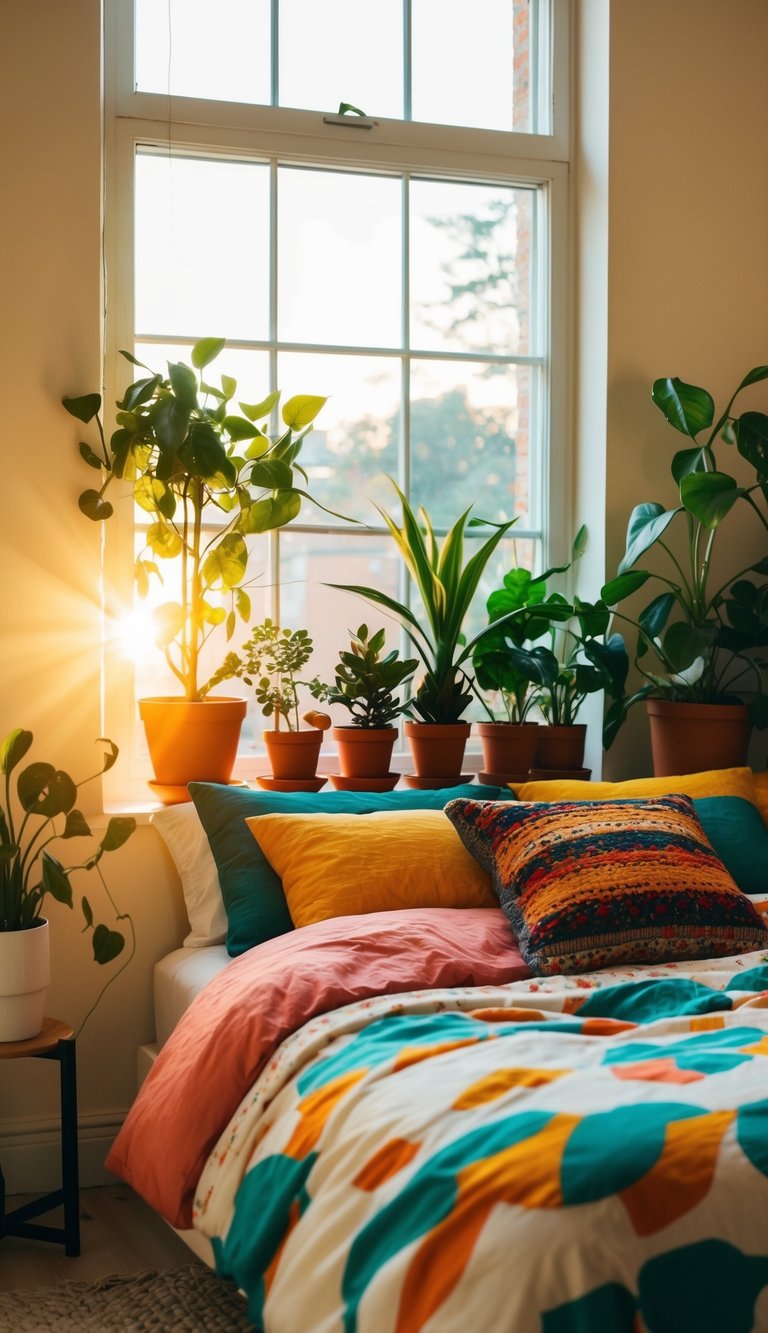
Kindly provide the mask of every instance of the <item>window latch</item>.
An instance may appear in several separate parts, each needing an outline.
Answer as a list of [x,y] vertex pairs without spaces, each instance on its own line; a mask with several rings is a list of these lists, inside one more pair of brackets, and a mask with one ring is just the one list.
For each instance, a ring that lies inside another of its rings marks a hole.
[[342,114],[334,115],[323,115],[323,123],[331,125],[342,125],[348,127],[369,130],[379,125],[378,121],[369,117],[358,115],[353,116]]

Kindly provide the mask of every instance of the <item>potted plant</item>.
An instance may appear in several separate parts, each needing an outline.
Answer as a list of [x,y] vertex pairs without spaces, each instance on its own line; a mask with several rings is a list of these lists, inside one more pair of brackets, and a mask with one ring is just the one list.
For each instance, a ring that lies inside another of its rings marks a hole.
[[350,726],[334,726],[332,734],[338,748],[340,775],[331,775],[331,783],[341,790],[390,790],[395,786],[399,775],[388,770],[398,729],[391,724],[409,706],[395,693],[411,679],[418,665],[418,659],[401,659],[396,649],[382,656],[386,632],[382,629],[369,636],[368,625],[362,624],[352,635],[349,649],[340,652],[333,685],[326,695],[328,702],[342,706],[351,714]]
[[315,700],[328,697],[328,688],[316,676],[310,680],[301,680],[298,674],[311,658],[313,642],[307,631],[282,628],[268,618],[253,628],[240,653],[230,652],[211,683],[237,676],[253,689],[262,713],[266,718],[274,718],[275,727],[262,732],[272,768],[271,778],[258,778],[260,785],[275,790],[320,790],[326,779],[315,775],[324,731],[330,727],[330,717],[315,710],[303,716],[311,725],[302,729],[299,711],[299,688],[306,688]]
[[[407,709],[411,719],[404,725],[417,774],[404,780],[414,786],[439,786],[458,781],[471,724],[462,718],[473,697],[471,677],[465,669],[476,643],[488,632],[489,626],[466,643],[462,629],[483,572],[498,545],[516,520],[495,524],[469,518],[470,508],[460,515],[439,544],[426,509],[420,508],[421,525],[397,484],[389,478],[402,504],[402,527],[387,512],[377,506],[405,562],[422,602],[421,614],[376,589],[365,586],[334,584],[337,588],[359,594],[393,614],[403,626],[425,669]],[[491,526],[495,530],[464,564],[464,535],[466,526]]]
[[[575,600],[567,623],[550,627],[551,647],[536,646],[526,654],[530,662],[529,668],[537,681],[534,698],[547,724],[539,729],[535,765],[530,774],[538,778],[564,775],[589,777],[589,772],[583,768],[587,725],[578,721],[580,710],[588,695],[605,691],[612,700],[623,691],[628,667],[627,652],[622,638],[618,633],[605,638],[610,619],[609,609],[599,601],[593,604]],[[563,609],[569,605],[562,599]]]
[[155,790],[162,800],[185,799],[188,780],[228,781],[234,764],[246,701],[209,696],[214,679],[201,679],[200,661],[203,648],[219,627],[230,640],[238,619],[248,623],[251,608],[248,590],[249,536],[282,527],[296,518],[308,493],[295,484],[296,461],[304,438],[325,398],[305,395],[293,397],[282,408],[283,431],[271,437],[266,422],[278,403],[278,392],[257,403],[238,402],[239,412],[231,409],[238,385],[229,375],[220,376],[220,387],[209,382],[208,368],[225,346],[225,339],[205,338],[192,347],[191,364],[169,362],[166,375],[148,369],[127,351],[120,354],[145,372],[117,402],[116,428],[107,444],[100,415],[101,397],[97,393],[62,400],[68,412],[82,422],[96,421],[100,443],[99,453],[83,442],[79,449],[86,463],[100,473],[100,486],[80,495],[80,510],[96,522],[109,518],[114,509],[106,495],[116,477],[132,483],[134,502],[152,516],[145,549],[136,560],[135,571],[138,594],[145,597],[164,560],[179,560],[181,594],[154,609],[155,641],[182,690],[181,695],[139,701],[155,773]]
[[[714,400],[706,390],[674,378],[656,380],[651,397],[670,425],[687,437],[688,444],[672,456],[671,471],[678,502],[669,510],[658,502],[636,505],[628,524],[626,550],[615,577],[601,590],[604,601],[614,608],[651,582],[656,594],[638,614],[616,613],[636,630],[635,664],[644,682],[634,693],[616,700],[607,719],[610,742],[633,704],[645,699],[650,718],[654,771],[660,775],[744,764],[751,728],[768,726],[766,664],[768,654],[768,556],[724,575],[716,561],[723,524],[756,520],[768,532],[768,415],[750,410],[734,416],[734,400],[744,388],[768,378],[768,365],[750,370],[716,419]],[[743,486],[719,467],[716,449],[721,442],[735,447],[754,472],[754,480]],[[667,571],[636,567],[642,556],[655,547],[663,554]],[[673,525],[685,540],[675,547]]]
[[[105,853],[120,848],[136,827],[132,817],[112,817],[98,845],[83,862],[65,867],[50,850],[51,843],[91,836],[91,830],[76,804],[78,788],[113,766],[118,750],[109,739],[102,742],[106,747],[99,771],[78,783],[50,763],[38,761],[26,765],[18,772],[12,792],[11,776],[32,747],[33,735],[29,730],[15,729],[0,744],[0,773],[4,778],[4,794],[0,799],[0,1041],[22,1041],[41,1032],[49,972],[49,930],[43,910],[48,898],[73,908],[72,876],[77,870],[96,870],[109,897],[99,864]],[[122,952],[126,940],[120,931],[96,922],[88,897],[81,897],[84,929],[92,931],[93,959],[100,965],[108,964]],[[128,921],[135,946],[132,919],[115,908],[117,921]]]
[[[537,697],[532,685],[543,683],[538,661],[525,651],[525,646],[541,638],[549,631],[553,619],[570,613],[547,598],[547,581],[553,574],[567,572],[569,565],[551,568],[535,577],[528,569],[517,567],[506,572],[500,588],[492,591],[487,601],[489,631],[475,646],[472,657],[478,696],[489,720],[476,724],[483,750],[484,769],[478,774],[479,780],[497,785],[526,777],[535,760],[539,733],[538,721],[530,719],[530,713],[537,708]],[[586,543],[586,529],[582,527],[572,549],[575,559]],[[499,720],[488,702],[487,694],[500,701],[505,716]],[[520,613],[499,628],[494,622],[514,611]]]

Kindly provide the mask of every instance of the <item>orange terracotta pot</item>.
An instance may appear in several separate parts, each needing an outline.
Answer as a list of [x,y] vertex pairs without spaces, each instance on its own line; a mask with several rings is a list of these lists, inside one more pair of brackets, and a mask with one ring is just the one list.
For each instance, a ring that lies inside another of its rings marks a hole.
[[407,721],[404,728],[404,733],[409,743],[416,775],[420,778],[453,778],[460,774],[466,745],[471,729],[470,722],[460,722],[449,724],[437,724]]
[[288,780],[294,781],[315,778],[323,736],[323,731],[314,728],[295,731],[281,730],[264,730],[262,735],[269,756],[273,777],[281,781]]
[[648,698],[646,704],[650,727],[654,775],[669,776],[745,765],[752,726],[748,708],[741,704],[695,704]]
[[586,738],[586,724],[575,724],[571,725],[540,725],[534,763],[530,767],[556,771],[581,769],[583,767]]
[[527,772],[534,762],[537,748],[539,727],[537,723],[480,722],[476,724],[476,731],[481,739],[484,769],[489,775],[515,776]]
[[332,735],[337,745],[340,774],[346,778],[386,778],[389,774],[393,749],[398,732],[396,727],[368,728],[349,726],[333,727]]
[[236,759],[241,727],[247,711],[247,702],[241,698],[211,697],[199,702],[192,702],[176,697],[156,697],[139,700],[139,713],[144,725],[157,786],[182,793],[190,781],[225,783],[229,782]]

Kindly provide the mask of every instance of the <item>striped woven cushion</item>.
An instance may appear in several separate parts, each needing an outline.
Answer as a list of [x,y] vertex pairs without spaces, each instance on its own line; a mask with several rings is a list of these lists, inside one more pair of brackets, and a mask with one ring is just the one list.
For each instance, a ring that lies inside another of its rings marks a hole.
[[583,971],[630,962],[652,962],[730,955],[768,947],[768,929],[711,848],[688,796],[675,795],[645,799],[542,803],[498,803],[455,798],[444,809],[468,849],[490,875],[501,906],[515,930],[524,959],[536,975]]

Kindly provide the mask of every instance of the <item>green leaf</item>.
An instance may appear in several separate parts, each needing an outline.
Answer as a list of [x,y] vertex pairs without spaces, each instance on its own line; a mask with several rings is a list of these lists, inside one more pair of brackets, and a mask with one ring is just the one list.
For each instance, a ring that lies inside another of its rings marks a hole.
[[59,862],[46,851],[43,851],[41,856],[42,872],[42,881],[46,892],[50,894],[55,900],[71,908],[73,904],[73,898],[72,889],[66,872]]
[[256,501],[243,510],[237,525],[242,533],[259,533],[283,527],[293,521],[301,511],[301,498],[297,490],[280,491],[277,496],[269,497]]
[[173,492],[167,488],[164,482],[149,474],[145,474],[137,478],[133,490],[133,497],[136,503],[144,510],[151,513],[161,513],[166,519],[172,519],[175,512],[176,501]]
[[116,932],[109,930],[105,925],[101,924],[95,927],[92,940],[94,960],[101,965],[109,963],[122,952],[125,942],[123,936]]
[[638,570],[632,570],[618,576],[604,585],[600,594],[601,600],[609,606],[615,605],[634,593],[647,582],[651,575],[648,571]]
[[198,382],[193,370],[184,363],[172,363],[168,362],[168,373],[172,388],[179,405],[188,414],[198,409],[198,401],[197,394]]
[[225,345],[226,339],[209,337],[197,342],[193,347],[191,355],[192,364],[197,370],[201,370],[217,358]]
[[292,486],[293,474],[291,467],[279,459],[266,458],[255,463],[250,473],[250,485],[270,490],[290,490]]
[[687,668],[710,647],[713,637],[713,632],[701,627],[694,626],[679,620],[670,626],[663,638],[663,649],[674,671],[681,672]]
[[287,426],[294,430],[298,430],[312,423],[320,410],[327,401],[327,397],[322,397],[314,395],[296,395],[288,400],[284,405],[282,411],[282,419]]
[[162,376],[154,375],[148,378],[141,379],[132,384],[126,392],[122,400],[121,405],[124,411],[131,413],[138,407],[149,400],[162,382]]
[[125,816],[114,816],[109,819],[107,829],[100,843],[100,848],[105,852],[116,850],[125,843],[135,830],[136,826],[136,818]]
[[677,600],[674,592],[664,592],[653,600],[638,617],[638,622],[647,636],[652,641],[659,637],[666,624],[670,614]]
[[222,388],[225,402],[231,400],[235,395],[237,388],[237,381],[232,377],[222,373],[221,380]]
[[84,423],[90,422],[100,411],[102,399],[100,395],[94,393],[76,397],[62,397],[62,404],[68,413]]
[[79,452],[87,464],[93,468],[100,470],[104,465],[103,461],[86,442],[79,442]]
[[99,737],[96,743],[105,746],[105,750],[102,756],[102,773],[109,771],[113,766],[118,758],[119,752],[118,746],[110,739],[105,737]]
[[251,615],[251,599],[247,592],[242,588],[235,589],[235,604],[239,615],[242,620],[247,623],[250,619]]
[[7,735],[0,746],[0,772],[9,775],[29,750],[33,741],[33,732],[16,728]]
[[717,528],[739,498],[744,495],[744,491],[731,476],[717,472],[705,472],[701,473],[691,473],[683,477],[680,483],[680,495],[685,508],[709,530]]
[[180,459],[187,470],[193,475],[209,480],[221,476],[228,485],[233,485],[236,479],[235,470],[224,445],[216,431],[208,422],[194,422],[190,428],[186,442],[180,453]]
[[245,451],[245,457],[248,461],[257,459],[268,453],[271,447],[271,443],[269,439],[266,435],[259,433],[253,439]]
[[101,493],[92,489],[83,492],[79,497],[78,506],[85,516],[94,521],[103,521],[112,516],[113,506],[102,498]]
[[672,462],[671,469],[674,480],[679,484],[683,477],[691,473],[715,469],[715,461],[712,449],[695,447],[695,448],[681,450],[674,455]]
[[738,451],[755,469],[760,478],[768,477],[768,415],[756,412],[747,412],[734,424]]
[[710,394],[702,388],[688,384],[677,378],[664,378],[655,381],[652,388],[652,399],[662,412],[668,422],[677,430],[693,438],[701,430],[710,426],[714,419],[714,403]]
[[222,423],[233,441],[240,441],[253,438],[261,434],[259,428],[246,418],[234,415],[226,415]]
[[69,775],[47,763],[36,762],[21,771],[17,780],[17,791],[20,803],[25,811],[49,818],[68,811],[74,806],[78,789]]
[[94,919],[92,910],[89,901],[84,895],[81,900],[81,907],[86,924],[88,927],[92,927]]
[[190,421],[190,411],[172,396],[167,396],[154,403],[149,410],[150,419],[160,452],[175,453],[181,446],[186,438]]
[[634,565],[637,559],[661,537],[677,514],[683,512],[682,508],[666,511],[660,503],[648,502],[636,506],[630,517],[626,540],[626,550],[618,569],[619,575],[624,574]]
[[352,104],[343,101],[339,103],[338,115],[343,115],[350,114],[361,117],[365,117],[366,113]]
[[261,421],[268,417],[279,400],[280,396],[280,391],[278,390],[271,393],[264,399],[260,402],[256,404],[239,403],[242,413],[252,422]]
[[146,541],[149,548],[158,556],[165,559],[172,559],[181,554],[183,543],[181,536],[175,529],[169,526],[162,520],[150,525],[146,535]]
[[574,540],[572,547],[572,560],[574,561],[582,557],[588,542],[588,530],[586,525],[582,525],[579,529]]
[[245,541],[239,533],[235,532],[225,535],[209,552],[204,562],[202,571],[203,579],[208,587],[222,586],[224,588],[235,588],[242,580],[247,567],[248,553]]
[[68,838],[91,835],[91,830],[82,813],[76,809],[72,809],[67,813],[64,831],[61,836],[66,839]]

